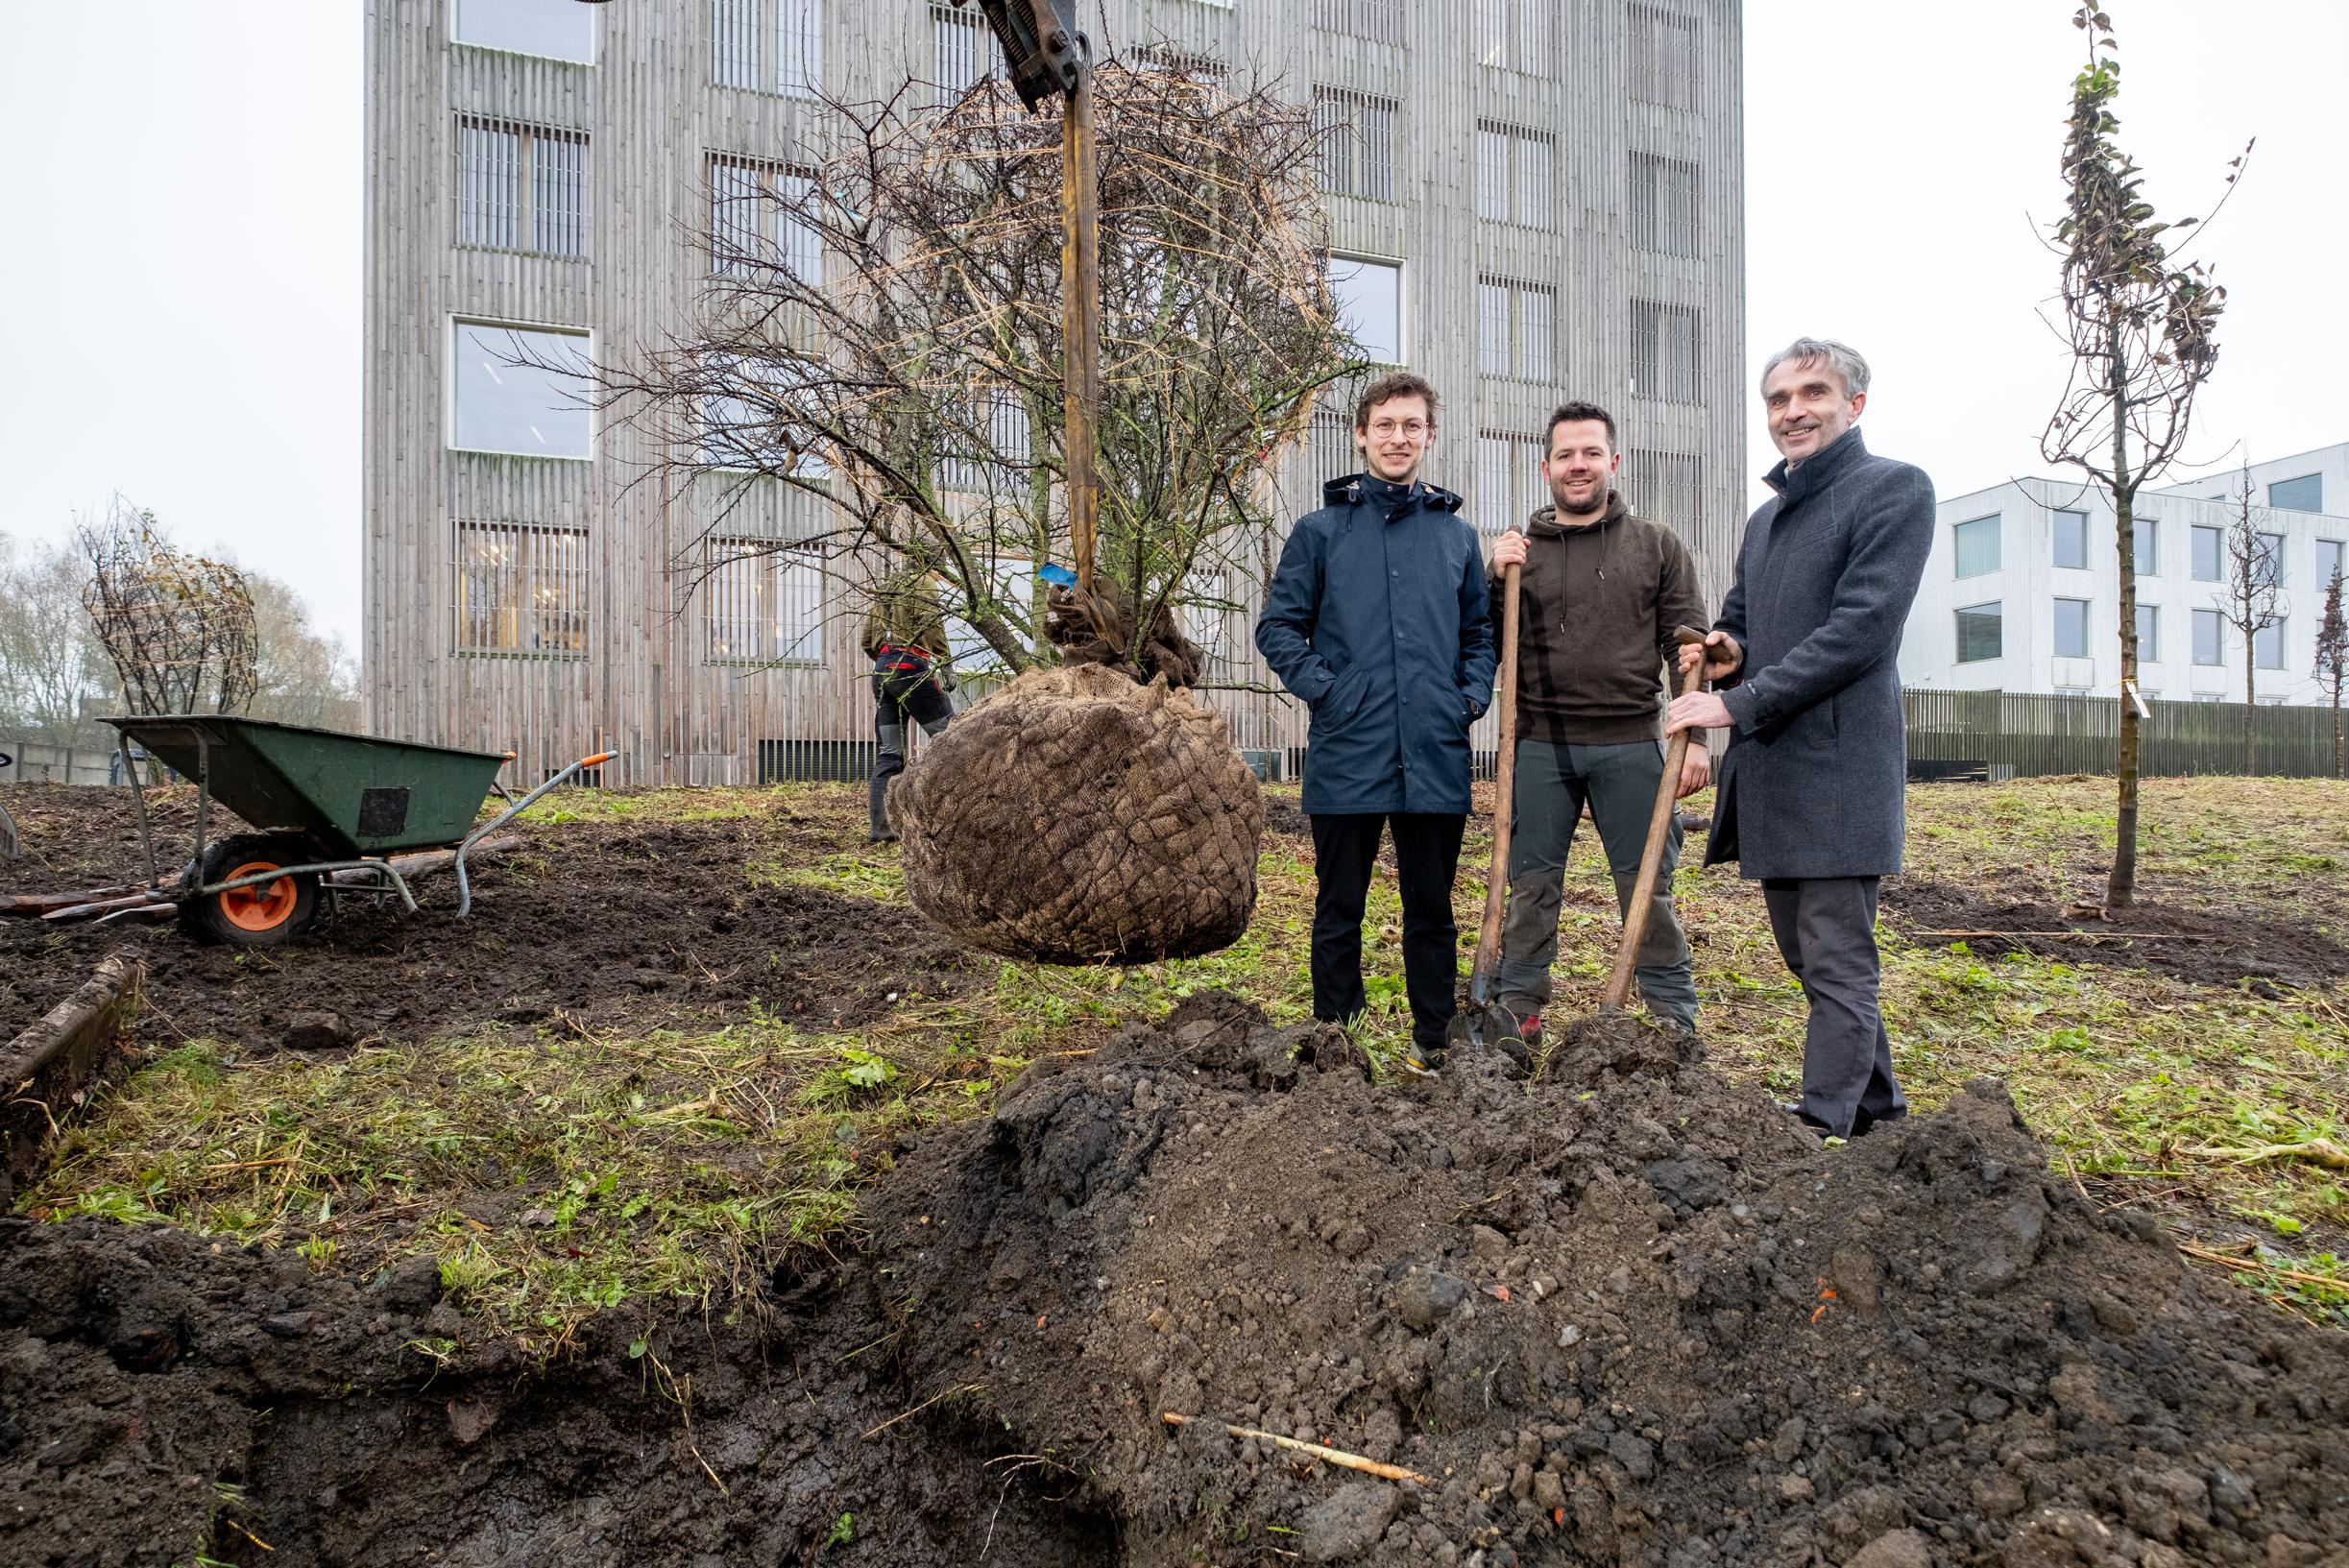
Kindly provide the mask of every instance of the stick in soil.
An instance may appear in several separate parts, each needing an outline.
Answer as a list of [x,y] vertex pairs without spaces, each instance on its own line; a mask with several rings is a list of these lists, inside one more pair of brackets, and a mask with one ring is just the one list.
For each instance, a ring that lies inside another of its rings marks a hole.
[[[1247,1428],[1225,1422],[1213,1422],[1234,1437],[1269,1442],[1285,1449],[1305,1454],[1329,1463],[1390,1480],[1432,1486],[1436,1484],[1433,1479],[1410,1469],[1270,1432]],[[1173,1411],[1162,1413],[1162,1420],[1169,1425],[1177,1427],[1207,1418],[1187,1416]]]
[[966,1384],[943,1391],[928,1400],[879,1424],[860,1435],[860,1439],[868,1439],[939,1402],[957,1394],[979,1391],[984,1387],[979,1384]]

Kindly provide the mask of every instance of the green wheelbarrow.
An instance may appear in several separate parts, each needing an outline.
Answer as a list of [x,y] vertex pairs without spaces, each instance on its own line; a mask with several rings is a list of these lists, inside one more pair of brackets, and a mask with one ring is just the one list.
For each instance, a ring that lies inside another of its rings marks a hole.
[[[606,753],[573,761],[517,801],[496,784],[511,755],[458,750],[227,715],[191,714],[110,717],[133,793],[149,880],[146,893],[123,907],[171,904],[182,927],[199,938],[243,946],[277,946],[297,939],[316,919],[322,904],[354,896],[378,904],[394,896],[412,913],[417,907],[406,878],[391,857],[409,852],[453,849],[462,919],[471,913],[467,853],[544,794],[609,758]],[[193,854],[177,878],[167,882],[159,868],[133,743],[198,785]],[[206,839],[213,799],[258,831]],[[494,786],[509,801],[506,810],[476,827],[480,808]]]

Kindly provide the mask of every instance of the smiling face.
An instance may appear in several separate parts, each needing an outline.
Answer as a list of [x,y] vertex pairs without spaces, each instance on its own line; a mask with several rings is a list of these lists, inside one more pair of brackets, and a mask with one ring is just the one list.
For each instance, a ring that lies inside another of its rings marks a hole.
[[1619,455],[1612,450],[1606,423],[1599,420],[1562,420],[1553,426],[1543,471],[1562,519],[1570,516],[1584,519],[1605,509],[1610,482],[1619,464]]
[[1387,399],[1366,410],[1365,423],[1355,430],[1355,440],[1372,475],[1394,484],[1408,484],[1415,480],[1436,435],[1426,398],[1416,394]]
[[1825,357],[1783,361],[1771,371],[1762,389],[1770,438],[1791,467],[1824,450],[1852,427],[1866,404],[1867,394],[1848,394],[1843,379]]

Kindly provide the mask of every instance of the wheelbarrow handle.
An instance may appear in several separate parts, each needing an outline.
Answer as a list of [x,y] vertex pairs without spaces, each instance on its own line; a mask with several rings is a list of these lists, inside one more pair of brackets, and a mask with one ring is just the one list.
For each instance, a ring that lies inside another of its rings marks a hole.
[[473,845],[516,817],[545,793],[568,782],[583,770],[605,762],[617,754],[605,752],[586,757],[568,765],[529,791],[490,821],[477,827],[468,833],[457,849],[454,867],[460,891],[459,919],[470,915],[471,892],[466,856]]

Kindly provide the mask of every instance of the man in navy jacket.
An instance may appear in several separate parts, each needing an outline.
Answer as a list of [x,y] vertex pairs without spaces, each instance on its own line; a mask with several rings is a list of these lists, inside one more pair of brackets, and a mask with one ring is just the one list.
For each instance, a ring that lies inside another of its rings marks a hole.
[[1360,938],[1366,898],[1383,830],[1392,834],[1402,909],[1404,969],[1416,1051],[1422,1062],[1440,1062],[1446,1025],[1457,1008],[1457,939],[1451,895],[1470,798],[1469,726],[1488,707],[1496,662],[1483,558],[1472,530],[1457,517],[1461,497],[1418,479],[1437,427],[1438,395],[1423,377],[1400,372],[1371,382],[1357,402],[1353,431],[1368,470],[1326,483],[1323,507],[1299,520],[1287,543],[1256,629],[1256,645],[1286,688],[1312,710],[1302,799],[1316,846],[1317,895],[1311,952],[1315,1017],[1344,1023],[1365,1011]]

